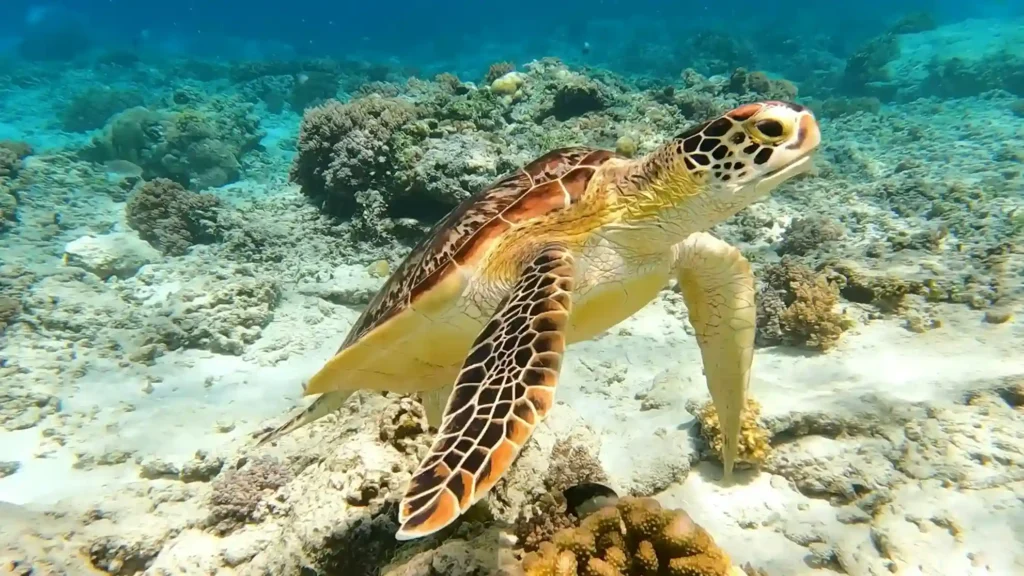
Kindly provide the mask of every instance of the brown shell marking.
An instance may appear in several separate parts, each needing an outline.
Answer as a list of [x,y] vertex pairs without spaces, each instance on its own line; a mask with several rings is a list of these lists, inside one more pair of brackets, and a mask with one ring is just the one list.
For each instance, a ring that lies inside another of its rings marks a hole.
[[351,330],[338,352],[343,350],[408,306],[436,285],[458,265],[473,264],[491,242],[515,224],[571,206],[583,196],[591,179],[602,164],[618,155],[611,151],[580,147],[553,150],[465,200],[431,229],[427,236],[410,253],[372,300]]

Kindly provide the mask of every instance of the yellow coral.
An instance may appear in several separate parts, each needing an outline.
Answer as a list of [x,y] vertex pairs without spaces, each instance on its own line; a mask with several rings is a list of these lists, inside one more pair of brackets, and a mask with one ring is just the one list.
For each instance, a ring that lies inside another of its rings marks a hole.
[[655,499],[624,497],[615,505],[588,516],[578,527],[562,530],[549,541],[542,543],[538,551],[526,554],[522,565],[526,576],[657,576],[661,574],[672,576],[730,576],[743,573],[733,566],[727,554],[716,545],[711,537],[682,510],[663,510]]
[[[757,466],[761,465],[769,458],[771,451],[770,439],[772,434],[765,428],[759,422],[761,406],[757,401],[748,397],[742,419],[740,432],[738,461]],[[721,458],[723,446],[723,439],[717,414],[712,403],[708,402],[698,410],[697,417],[700,423],[701,434],[715,452]]]
[[491,84],[491,90],[495,93],[501,95],[512,95],[516,93],[523,84],[525,79],[523,75],[517,72],[513,71],[507,73],[500,77],[495,79]]

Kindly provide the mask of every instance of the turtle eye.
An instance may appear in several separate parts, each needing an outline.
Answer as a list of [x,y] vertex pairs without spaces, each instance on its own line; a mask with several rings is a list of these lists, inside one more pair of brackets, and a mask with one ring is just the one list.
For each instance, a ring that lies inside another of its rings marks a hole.
[[780,138],[783,134],[784,131],[782,125],[776,120],[769,119],[758,121],[755,125],[756,127],[761,133],[770,138]]
[[747,125],[748,132],[753,139],[763,144],[776,144],[784,139],[787,135],[786,126],[778,120],[773,118],[766,118],[757,120]]

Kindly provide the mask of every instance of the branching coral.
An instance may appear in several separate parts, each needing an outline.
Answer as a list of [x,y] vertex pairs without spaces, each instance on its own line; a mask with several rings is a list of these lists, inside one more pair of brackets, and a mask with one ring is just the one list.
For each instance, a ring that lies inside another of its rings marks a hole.
[[513,63],[506,61],[491,63],[484,79],[485,83],[490,84],[495,80],[515,70],[515,66]]
[[[769,457],[771,453],[771,432],[760,424],[760,404],[752,398],[748,398],[743,414],[739,442],[738,461],[757,466],[762,465]],[[697,410],[696,415],[700,424],[701,435],[717,456],[721,459],[724,444],[719,421],[713,403],[709,401]]]
[[582,521],[579,527],[563,529],[541,545],[539,551],[528,553],[522,562],[526,576],[629,576],[633,575],[696,576],[727,576],[739,574],[726,553],[716,545],[710,535],[681,510],[664,510],[655,499],[625,497],[616,505],[601,509]]
[[823,350],[827,350],[833,347],[845,329],[843,317],[833,310],[838,300],[837,290],[822,276],[816,276],[810,279],[797,281],[792,284],[794,300],[780,316],[781,325],[785,334],[796,340],[802,340],[807,347]]

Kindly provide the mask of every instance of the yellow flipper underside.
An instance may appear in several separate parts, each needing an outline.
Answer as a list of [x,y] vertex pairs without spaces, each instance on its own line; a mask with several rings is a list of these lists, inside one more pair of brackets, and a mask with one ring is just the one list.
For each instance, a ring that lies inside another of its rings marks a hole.
[[749,263],[736,248],[706,233],[695,233],[676,246],[677,278],[701,352],[706,380],[721,426],[723,441],[724,480],[729,483],[738,452],[742,413],[745,405],[753,354],[756,329],[756,317],[754,280]]

